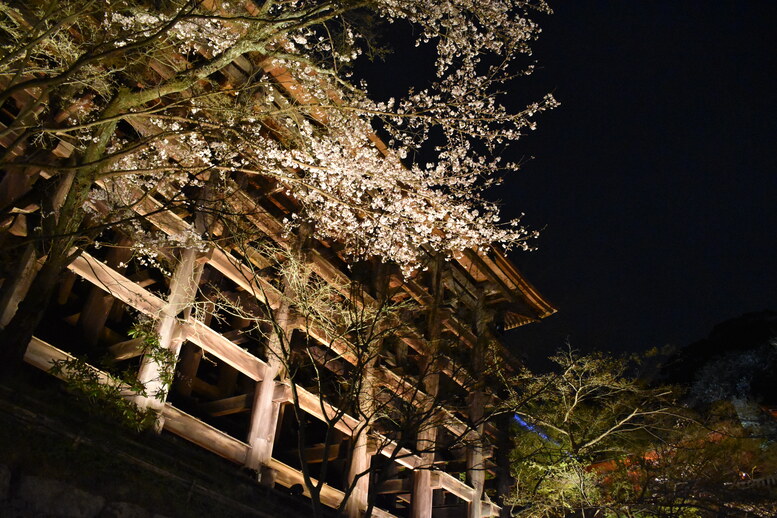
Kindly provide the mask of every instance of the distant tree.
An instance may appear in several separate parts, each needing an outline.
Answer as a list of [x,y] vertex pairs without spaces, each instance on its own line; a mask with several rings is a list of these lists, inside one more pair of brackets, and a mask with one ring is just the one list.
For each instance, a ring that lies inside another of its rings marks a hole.
[[570,348],[558,352],[552,359],[557,367],[555,372],[537,376],[526,370],[510,382],[516,389],[508,403],[515,413],[518,422],[512,458],[516,489],[512,504],[520,516],[563,516],[569,513],[577,512],[592,516],[600,507],[606,492],[601,485],[602,475],[590,467],[598,461],[625,456],[641,449],[647,439],[656,434],[671,406],[671,390],[648,388],[628,375],[629,362],[599,354],[581,356]]
[[694,517],[773,517],[777,511],[777,444],[749,434],[739,426],[733,411],[728,422],[701,423],[689,420],[668,433],[669,439],[653,443],[650,450],[644,450],[605,466],[597,467],[610,476],[604,480],[604,487],[609,490],[605,508],[614,516]]
[[705,420],[677,404],[677,394],[668,388],[651,388],[629,374],[629,362],[599,353],[583,356],[565,349],[552,358],[557,366],[556,372],[535,376],[526,371],[513,381],[518,389],[510,400],[516,416],[514,449],[512,459],[516,488],[512,503],[515,515],[528,517],[597,516],[715,516],[719,512],[729,516],[772,516],[774,496],[767,487],[746,481],[777,473],[775,446],[759,437],[749,437],[732,419]]

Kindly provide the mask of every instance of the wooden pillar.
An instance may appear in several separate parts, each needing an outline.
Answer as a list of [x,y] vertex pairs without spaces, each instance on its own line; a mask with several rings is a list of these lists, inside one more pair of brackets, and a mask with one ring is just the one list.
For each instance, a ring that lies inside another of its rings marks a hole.
[[[371,454],[368,445],[370,428],[377,412],[376,389],[377,384],[376,363],[383,346],[383,340],[378,332],[378,337],[366,346],[367,356],[358,363],[364,366],[361,376],[361,385],[358,397],[358,404],[362,420],[352,436],[352,448],[347,481],[349,485],[354,485],[353,490],[346,504],[346,518],[360,518],[364,510],[368,507],[370,491],[370,480]],[[374,276],[374,286],[378,305],[381,306],[387,303],[389,283],[389,278],[386,265],[380,262],[375,265]],[[379,311],[375,317],[378,321],[372,322],[377,328],[384,329],[385,324]]]
[[21,256],[16,270],[13,276],[5,279],[0,292],[0,329],[3,329],[10,321],[16,312],[18,305],[25,297],[40,267],[40,264],[37,259],[34,247],[31,243],[25,249]]
[[[182,340],[178,315],[187,316],[193,302],[202,272],[202,264],[197,260],[201,252],[195,249],[185,249],[173,275],[170,285],[170,294],[166,303],[162,309],[156,327],[160,347],[167,349],[177,357],[179,353]],[[160,364],[155,358],[148,354],[143,357],[137,379],[146,387],[146,395],[138,397],[136,401],[139,407],[161,411],[167,396],[169,387],[163,380],[165,366]],[[160,431],[163,423],[161,414],[157,424]]]
[[[246,467],[257,470],[260,483],[274,485],[274,474],[267,467],[272,454],[282,402],[275,399],[276,387],[275,377],[281,374],[286,360],[286,353],[290,352],[290,342],[294,326],[291,317],[290,299],[296,296],[293,286],[306,283],[310,271],[305,269],[304,277],[295,284],[288,277],[284,280],[283,293],[279,306],[274,315],[274,320],[267,348],[268,354],[267,367],[262,380],[258,382],[255,390],[247,440],[250,447],[246,459]],[[290,261],[304,261],[309,238],[312,233],[312,227],[304,225],[299,228],[299,235],[294,248],[291,252]],[[267,312],[272,311],[268,303]],[[284,275],[295,275],[288,272]]]
[[[485,474],[485,460],[483,440],[483,435],[484,427],[482,422],[475,427],[472,441],[467,447],[467,477],[469,484],[474,488],[473,498],[468,507],[468,518],[482,518],[482,507],[481,502],[484,490]],[[471,394],[470,401],[470,417],[474,423],[482,420],[486,397],[482,392],[478,391]]]
[[269,362],[262,381],[258,381],[254,394],[247,442],[250,447],[246,460],[246,467],[259,471],[260,482],[267,483],[267,473],[262,471],[262,467],[267,465],[272,456],[275,435],[280,413],[281,402],[274,400],[276,383],[275,378],[279,370],[278,360]]
[[[431,470],[434,466],[436,444],[437,438],[437,430],[429,418],[420,425],[424,428],[418,431],[417,448],[421,452],[422,464],[413,472],[413,485],[411,503],[411,518],[431,518],[433,506],[433,490],[431,480]],[[427,338],[430,344],[429,349],[432,356],[436,355],[438,351],[442,325],[440,310],[443,298],[444,288],[442,281],[442,270],[445,263],[439,255],[434,260],[431,268],[432,284],[432,301],[428,311],[427,330]],[[439,384],[439,375],[433,365],[427,365],[423,371],[427,373],[424,381],[426,392],[432,400],[426,403],[427,407],[420,410],[431,416],[431,407],[438,394]],[[433,362],[437,360],[433,357],[427,358],[427,362]]]
[[177,367],[177,371],[179,379],[175,387],[178,394],[187,397],[191,396],[194,379],[196,377],[200,362],[203,356],[203,350],[191,343],[183,344],[179,363]]
[[[431,480],[432,469],[434,460],[434,452],[427,451],[421,455],[423,463],[413,472],[413,485],[411,505],[411,518],[431,518],[433,506],[433,490]],[[433,449],[436,442],[436,429],[430,428],[419,433],[417,441],[418,447],[421,451]]]
[[[92,286],[82,309],[78,324],[84,336],[86,343],[91,346],[96,346],[114,303],[114,298],[97,286]],[[129,259],[132,253],[130,247],[131,243],[129,239],[124,238],[119,241],[118,245],[109,251],[106,258],[106,264],[121,274],[127,270],[125,264]]]
[[275,314],[274,330],[268,340],[268,356],[267,367],[262,380],[258,382],[254,394],[251,416],[247,441],[250,447],[246,460],[246,467],[259,471],[259,481],[272,486],[273,480],[272,474],[265,467],[270,461],[272,454],[276,430],[280,414],[281,402],[275,400],[276,379],[283,366],[283,350],[289,347],[293,327],[290,317],[290,306],[287,298],[282,298],[280,305]]
[[347,502],[345,510],[347,518],[360,518],[363,510],[367,508],[369,495],[370,477],[368,471],[370,468],[371,459],[368,446],[368,423],[364,420],[357,428],[357,432],[353,438],[353,442],[348,477],[348,484],[354,484],[353,489]]
[[477,339],[474,347],[472,371],[477,378],[472,391],[469,396],[469,416],[474,428],[471,440],[467,446],[467,480],[474,490],[473,498],[468,507],[468,518],[481,518],[483,511],[481,503],[484,489],[485,478],[484,429],[483,419],[485,406],[487,401],[482,373],[485,369],[485,359],[489,343],[488,334],[488,326],[492,317],[485,304],[485,292],[481,289],[478,294],[478,298],[475,315],[475,327]]

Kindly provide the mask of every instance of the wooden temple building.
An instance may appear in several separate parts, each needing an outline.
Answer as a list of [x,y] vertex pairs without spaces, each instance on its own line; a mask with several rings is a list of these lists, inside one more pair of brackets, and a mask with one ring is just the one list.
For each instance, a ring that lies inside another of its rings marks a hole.
[[[180,246],[157,250],[164,268],[154,268],[133,253],[131,236],[117,227],[100,236],[101,247],[89,246],[73,259],[61,276],[57,290],[23,358],[29,365],[68,378],[68,369],[51,369],[75,357],[85,358],[99,379],[109,383],[112,371],[134,371],[148,390],[143,396],[126,389],[124,396],[158,412],[157,426],[161,434],[174,434],[256,473],[261,483],[282,487],[300,487],[308,495],[303,467],[314,482],[324,462],[329,464],[320,493],[321,504],[336,509],[348,495],[344,512],[351,517],[362,516],[370,500],[372,517],[487,517],[500,515],[499,497],[504,494],[507,452],[504,426],[486,419],[498,394],[483,357],[496,354],[507,370],[518,362],[500,341],[502,332],[542,319],[555,311],[499,250],[461,252],[447,261],[429,256],[429,268],[404,279],[398,269],[371,262],[350,265],[335,243],[305,239],[303,260],[311,279],[341,295],[341,303],[371,307],[387,302],[399,307],[381,340],[378,356],[364,362],[349,352],[348,335],[335,337],[311,315],[301,315],[271,258],[249,244],[233,242],[229,230],[211,220],[210,234],[217,246],[186,248]],[[0,180],[0,244],[14,262],[5,264],[0,293],[0,326],[8,325],[44,259],[31,238],[42,204],[28,195],[33,185],[49,178],[44,168],[3,170]],[[283,222],[295,209],[295,202],[276,181],[259,177],[243,178],[239,174],[230,180],[229,203],[263,244],[278,248],[280,256],[300,247],[302,229],[289,232]],[[397,430],[381,423],[389,412],[366,419],[358,404],[339,409],[337,396],[323,393],[325,387],[336,388],[338,379],[352,382],[353,376],[370,376],[365,390],[387,407],[406,413],[422,410],[435,418],[416,430]],[[159,189],[133,206],[142,227],[174,237],[195,229],[197,216],[178,208],[165,209],[170,192]],[[139,317],[153,322],[159,345],[177,358],[172,375],[161,379],[159,360],[149,356],[142,337],[129,335]],[[285,340],[289,354],[299,351],[332,380],[324,385],[316,375],[293,374],[272,352]],[[18,91],[0,109],[0,123],[9,128],[24,107],[36,102],[35,91]],[[254,75],[262,63],[242,57],[220,72],[226,81],[238,82]],[[37,162],[66,160],[74,147],[65,137],[46,150],[36,149]],[[266,66],[263,73],[271,75],[288,98],[300,95],[286,71]],[[1,143],[11,160],[28,152],[28,144],[7,131]],[[304,442],[299,440],[299,411],[307,418]],[[231,301],[242,313],[223,311],[224,301]],[[53,120],[65,121],[67,113],[53,114]],[[258,326],[250,315],[264,319]]]

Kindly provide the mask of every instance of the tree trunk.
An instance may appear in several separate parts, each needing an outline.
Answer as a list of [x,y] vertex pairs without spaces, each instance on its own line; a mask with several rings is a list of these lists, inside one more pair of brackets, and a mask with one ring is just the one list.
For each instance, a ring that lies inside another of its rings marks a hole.
[[19,368],[27,347],[46,310],[50,299],[57,285],[60,275],[67,265],[69,258],[65,255],[54,256],[50,254],[33,281],[25,297],[20,303],[13,317],[0,335],[0,362],[1,360],[0,370],[3,376],[8,376]]

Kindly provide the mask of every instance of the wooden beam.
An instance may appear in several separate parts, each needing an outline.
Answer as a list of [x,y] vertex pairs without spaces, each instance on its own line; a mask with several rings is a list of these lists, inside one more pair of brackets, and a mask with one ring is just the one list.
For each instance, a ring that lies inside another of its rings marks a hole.
[[378,453],[388,458],[393,458],[396,463],[410,469],[415,469],[421,466],[423,462],[420,456],[414,454],[406,448],[402,448],[397,451],[398,446],[395,441],[391,441],[379,434],[373,433],[368,443],[368,448],[372,455]]
[[483,500],[481,503],[481,516],[485,518],[489,517],[500,516],[501,511],[501,507],[494,503],[490,501]]
[[[327,444],[319,443],[304,449],[303,454],[303,462],[310,464],[322,463],[324,460],[324,455],[326,451],[326,461],[335,461],[340,455],[341,446],[339,443],[326,445]],[[299,450],[294,449],[292,452],[294,458],[299,458]]]
[[145,346],[145,342],[143,338],[135,338],[130,340],[119,342],[109,347],[109,351],[113,358],[115,360],[119,361],[128,359],[142,355]]
[[164,429],[200,446],[229,460],[240,464],[244,463],[248,450],[248,445],[174,407],[167,402],[163,407]]
[[200,321],[190,318],[185,327],[185,337],[206,351],[212,354],[252,379],[257,380],[263,379],[267,367],[266,363],[233,343]]
[[223,275],[248,292],[261,302],[268,304],[271,308],[276,309],[280,306],[282,296],[274,286],[255,275],[253,271],[221,250],[215,249],[213,252],[208,264],[217,270]]
[[437,473],[439,478],[434,485],[439,485],[439,487],[451,493],[468,502],[472,501],[475,492],[474,489],[450,474],[443,472],[432,472],[432,474]]
[[377,489],[377,494],[387,494],[410,493],[412,487],[412,483],[411,479],[405,478],[403,479],[396,479],[386,480],[380,483]]
[[[291,487],[298,484],[302,486],[304,495],[310,498],[310,493],[305,485],[305,481],[301,472],[272,457],[268,462],[268,467],[274,470],[276,474],[276,482],[286,487]],[[337,508],[340,504],[344,497],[344,493],[324,483],[321,489],[320,497],[322,504],[332,508]],[[316,484],[317,482],[314,478],[312,483]]]
[[109,293],[126,304],[155,319],[159,315],[164,304],[163,300],[137,285],[111,268],[84,252],[67,267],[73,272]]
[[[92,346],[97,345],[101,332],[107,321],[115,299],[96,286],[92,286],[82,309],[78,324],[87,343]],[[130,240],[122,237],[117,246],[110,249],[107,255],[105,263],[122,275],[126,269],[124,265],[131,256]]]
[[358,428],[359,421],[346,413],[342,413],[333,406],[325,401],[319,396],[314,394],[297,385],[296,391],[297,391],[299,407],[308,413],[318,418],[327,424],[338,415],[342,415],[334,424],[334,428],[350,436]]
[[253,393],[249,393],[226,398],[202,404],[199,407],[200,410],[213,416],[222,416],[245,412],[250,410]]

